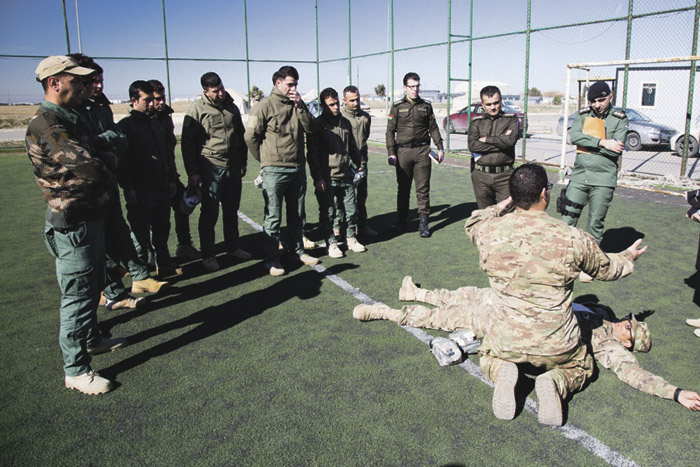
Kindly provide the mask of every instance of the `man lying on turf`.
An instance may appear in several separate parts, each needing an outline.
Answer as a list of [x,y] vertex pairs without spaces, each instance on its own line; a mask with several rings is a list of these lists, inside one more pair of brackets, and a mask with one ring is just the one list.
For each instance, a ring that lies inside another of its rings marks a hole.
[[[632,351],[648,352],[652,346],[650,332],[647,323],[637,321],[631,314],[618,320],[609,307],[596,304],[583,305],[574,303],[573,310],[581,331],[583,341],[596,361],[606,368],[614,371],[620,380],[641,391],[667,399],[672,399],[693,411],[700,411],[700,394],[671,385],[664,379],[642,369]],[[492,315],[488,300],[489,288],[463,287],[453,291],[445,289],[428,290],[416,286],[410,276],[405,276],[398,297],[402,301],[416,301],[437,306],[433,309],[420,305],[406,305],[400,310],[393,309],[382,303],[371,305],[361,304],[354,309],[353,316],[362,321],[382,319],[396,322],[402,325],[451,331],[466,329],[473,331],[477,338],[482,338],[488,328],[488,320]]]

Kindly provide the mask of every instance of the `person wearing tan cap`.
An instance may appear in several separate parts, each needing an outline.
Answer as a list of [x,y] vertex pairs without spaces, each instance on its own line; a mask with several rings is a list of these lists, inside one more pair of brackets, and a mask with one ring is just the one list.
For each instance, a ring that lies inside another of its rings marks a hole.
[[46,98],[29,124],[25,138],[27,151],[38,184],[48,205],[43,239],[55,260],[57,277],[61,292],[59,341],[64,359],[65,387],[89,394],[98,394],[110,391],[113,387],[110,381],[98,375],[91,367],[91,355],[112,351],[125,345],[125,339],[105,339],[98,330],[96,312],[105,279],[104,214],[109,198],[109,187],[117,162],[112,153],[98,153],[91,143],[89,131],[81,123],[80,116],[74,110],[86,91],[86,80],[94,71],[80,66],[67,56],[52,56],[42,60],[36,70],[37,80],[41,82]]

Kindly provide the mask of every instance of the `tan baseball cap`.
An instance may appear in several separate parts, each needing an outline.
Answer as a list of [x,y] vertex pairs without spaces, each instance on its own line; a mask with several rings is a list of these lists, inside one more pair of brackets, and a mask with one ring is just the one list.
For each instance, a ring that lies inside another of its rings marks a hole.
[[76,61],[67,56],[49,56],[41,61],[36,69],[37,81],[41,81],[46,78],[63,72],[79,76],[86,76],[95,72],[89,68],[80,67]]

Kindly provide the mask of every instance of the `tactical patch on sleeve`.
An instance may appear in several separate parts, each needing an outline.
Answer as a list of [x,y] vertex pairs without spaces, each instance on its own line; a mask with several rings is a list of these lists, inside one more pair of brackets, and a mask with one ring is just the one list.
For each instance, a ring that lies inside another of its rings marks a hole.
[[516,114],[508,113],[504,113],[503,116],[506,117],[512,118],[516,117]]
[[622,119],[626,117],[626,113],[624,111],[620,110],[616,110],[611,114],[617,118]]
[[393,117],[390,113],[387,117],[388,120],[392,120],[393,118]]
[[589,107],[588,107],[581,109],[579,112],[579,114],[585,114],[590,112],[591,110],[591,108]]
[[472,118],[472,121],[479,120],[485,119],[484,118],[483,114],[482,116],[479,116]]

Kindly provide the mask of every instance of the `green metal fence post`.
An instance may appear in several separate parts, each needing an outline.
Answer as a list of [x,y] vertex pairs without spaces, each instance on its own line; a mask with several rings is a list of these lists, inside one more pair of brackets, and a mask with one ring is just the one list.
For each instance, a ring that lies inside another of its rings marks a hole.
[[469,39],[468,78],[468,93],[467,91],[468,98],[467,107],[468,109],[467,114],[468,124],[467,129],[467,133],[469,130],[471,125],[472,93],[472,64],[473,54],[472,50],[473,40],[473,0],[470,0],[469,23]]
[[249,39],[248,35],[247,14],[247,0],[243,0],[244,20],[245,47],[246,76],[247,84],[248,108],[252,107],[252,101],[250,80],[249,57]]
[[529,69],[530,47],[531,23],[531,0],[528,0],[527,5],[527,16],[526,39],[525,73],[525,80],[524,85],[525,89],[524,98],[524,115],[522,133],[522,149],[521,154],[523,161],[527,162],[526,155],[527,134],[528,118],[529,85]]
[[67,53],[68,54],[72,53],[71,52],[69,34],[66,9],[65,0],[62,0],[63,13],[64,21],[64,25],[66,37]]
[[163,24],[164,38],[165,58],[166,74],[166,78],[168,93],[168,104],[170,105],[172,104],[171,95],[171,88],[169,68],[169,58],[168,51],[167,34],[166,21],[165,4],[165,0],[162,0],[162,14]]
[[395,64],[394,59],[395,49],[394,44],[394,1],[390,0],[390,23],[391,45],[391,95],[390,97],[392,106],[394,104],[395,90],[395,82],[394,71],[395,73],[394,64]]
[[450,132],[449,130],[450,118],[451,86],[451,58],[452,36],[451,24],[452,4],[452,0],[448,0],[448,13],[447,36],[447,105],[446,110],[447,110],[446,138],[446,148],[449,153],[450,150]]
[[[320,76],[319,55],[319,43],[318,36],[319,38],[318,29],[318,0],[315,0],[315,32],[316,54],[316,88],[317,96],[320,96]],[[320,103],[320,97],[319,99],[319,105]]]
[[[631,40],[631,36],[633,20],[633,0],[629,0],[628,8],[627,31],[626,43],[625,60],[630,60]],[[622,98],[622,106],[623,110],[626,110],[627,106],[628,82],[629,64],[625,64],[624,77],[623,83]],[[615,83],[616,87],[617,89],[617,83]]]
[[[685,127],[684,141],[682,153],[681,167],[679,176],[683,179],[686,175],[686,170],[688,154],[689,137],[692,115],[692,107],[693,101],[696,70],[696,61],[692,59],[690,68],[687,107]],[[700,0],[696,0],[695,11],[693,35],[693,39],[691,56],[697,56],[698,34],[698,29],[700,26]]]
[[352,86],[352,53],[351,22],[351,0],[348,0],[348,12],[347,16],[348,24],[348,84]]

